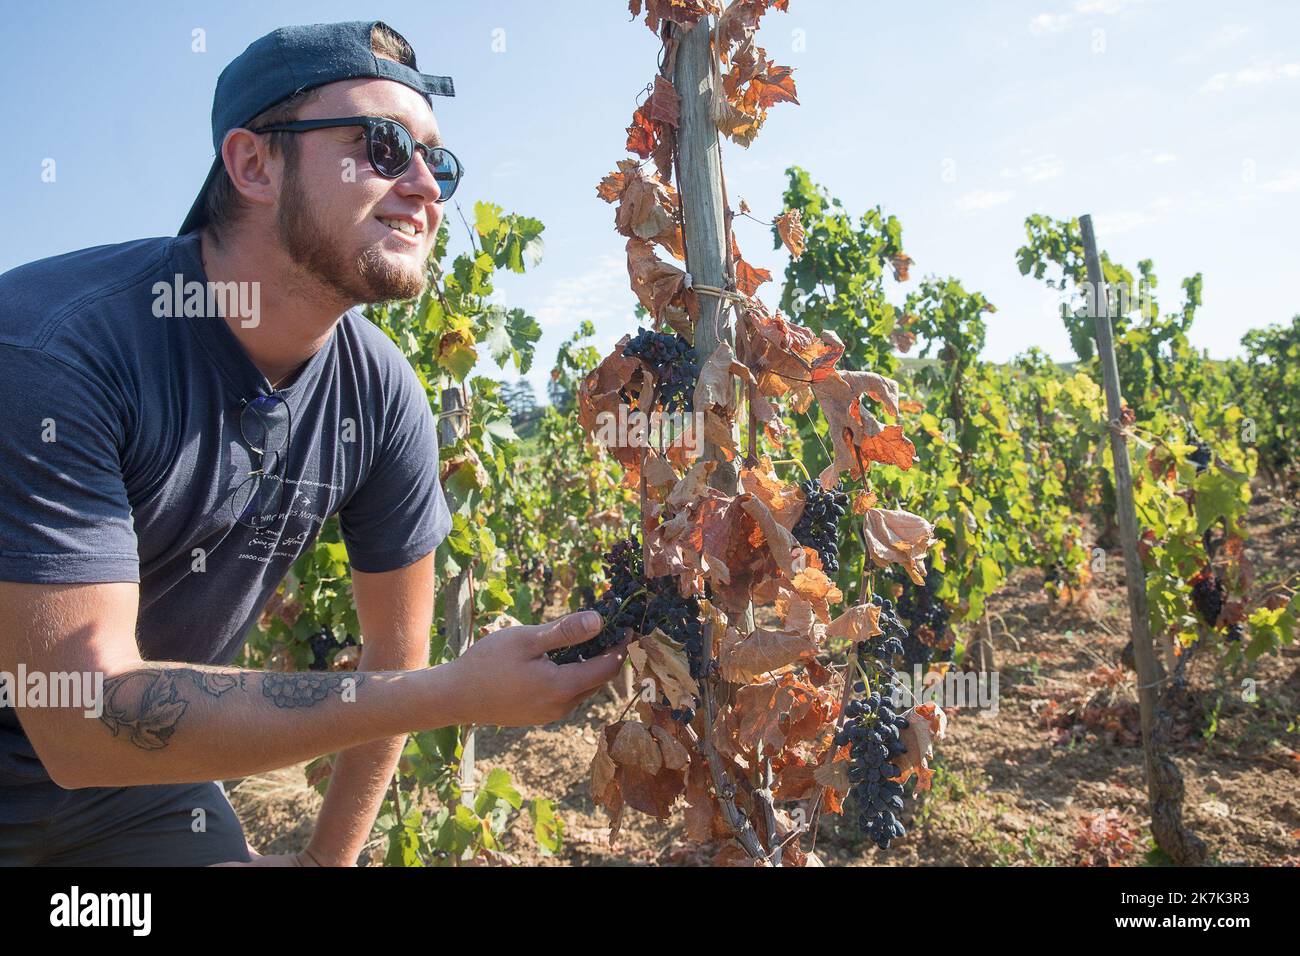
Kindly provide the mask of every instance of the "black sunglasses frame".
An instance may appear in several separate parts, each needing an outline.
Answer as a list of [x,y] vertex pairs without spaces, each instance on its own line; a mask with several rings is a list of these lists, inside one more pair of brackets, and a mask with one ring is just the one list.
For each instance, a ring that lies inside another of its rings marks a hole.
[[[296,133],[323,129],[359,126],[366,129],[367,157],[373,170],[384,178],[395,179],[404,174],[409,167],[417,152],[421,153],[431,173],[439,184],[439,204],[453,196],[464,174],[465,168],[456,155],[444,146],[430,146],[417,140],[403,124],[390,118],[367,116],[355,116],[329,119],[303,120],[260,127],[249,131],[257,133],[282,132]],[[397,126],[409,138],[412,145],[411,154],[398,170],[390,172],[380,167],[375,158],[375,144],[376,130],[383,125]],[[432,157],[435,152],[445,153],[455,165],[457,172],[453,180],[437,173],[437,164]],[[444,184],[450,182],[450,189],[445,189]]]

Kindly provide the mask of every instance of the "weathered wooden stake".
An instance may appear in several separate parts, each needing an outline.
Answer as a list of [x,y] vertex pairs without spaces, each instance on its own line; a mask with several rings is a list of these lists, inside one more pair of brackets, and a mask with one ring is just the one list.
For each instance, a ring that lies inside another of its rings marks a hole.
[[[448,581],[444,593],[444,619],[448,646],[457,657],[463,654],[472,640],[472,584],[469,569],[465,569]],[[450,446],[468,430],[468,412],[461,387],[443,388],[441,395],[442,414],[439,418],[439,448]],[[474,802],[475,731],[472,725],[465,727],[459,773],[462,803],[471,807]]]
[[1138,552],[1139,539],[1128,448],[1121,426],[1123,406],[1111,327],[1109,298],[1101,267],[1091,217],[1085,214],[1080,220],[1088,282],[1088,301],[1094,323],[1107,403],[1119,529],[1123,549],[1144,746],[1152,833],[1159,847],[1180,865],[1192,865],[1204,860],[1204,843],[1184,828],[1181,815],[1184,787],[1181,773],[1166,751],[1169,713],[1162,708],[1157,686],[1162,678],[1150,632],[1145,577]]
[[[677,139],[679,188],[688,271],[694,284],[726,289],[727,264],[730,252],[722,176],[719,135],[709,109],[715,93],[709,17],[704,17],[692,28],[673,27],[678,44],[672,81],[681,101]],[[695,348],[701,363],[708,359],[723,341],[735,348],[735,329],[731,304],[714,293],[697,291],[701,311],[695,329]],[[766,858],[752,822],[744,818],[730,797],[735,785],[727,779],[707,731],[702,742],[724,813],[742,845],[752,858]],[[711,486],[731,496],[738,492],[738,462],[727,460],[716,442],[705,440],[701,458],[718,463],[709,480]],[[777,843],[765,770],[759,768],[752,782],[773,846]],[[704,720],[707,725],[715,711],[711,679],[707,675],[702,682]],[[705,622],[706,659],[712,660],[712,622]],[[748,608],[740,624],[748,634],[753,628],[753,610]],[[733,425],[733,445],[739,446],[738,428]],[[780,855],[775,853],[771,861],[779,865]]]

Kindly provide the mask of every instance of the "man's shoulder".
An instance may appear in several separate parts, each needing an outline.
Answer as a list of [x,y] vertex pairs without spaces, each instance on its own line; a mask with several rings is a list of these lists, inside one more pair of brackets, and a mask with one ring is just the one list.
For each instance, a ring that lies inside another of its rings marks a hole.
[[418,376],[405,355],[385,331],[368,318],[360,308],[353,307],[345,314],[340,322],[345,347],[352,353],[353,360],[367,377],[376,376],[379,385],[387,390],[400,385],[422,389]]
[[30,262],[0,274],[0,344],[30,348],[43,348],[55,332],[76,316],[107,315],[118,308],[134,312],[151,297],[152,280],[166,272],[176,237],[158,237],[87,248]]

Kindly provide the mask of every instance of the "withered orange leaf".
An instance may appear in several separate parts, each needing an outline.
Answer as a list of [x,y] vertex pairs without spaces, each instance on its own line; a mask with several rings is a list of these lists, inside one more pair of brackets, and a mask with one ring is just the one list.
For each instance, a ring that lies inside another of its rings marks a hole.
[[834,712],[838,703],[829,692],[816,688],[787,673],[774,681],[745,685],[737,690],[735,705],[724,717],[733,733],[732,740],[742,751],[752,751],[761,745],[765,752],[777,753],[789,743],[815,737]]
[[688,837],[696,842],[709,843],[730,835],[731,831],[722,815],[711,789],[711,776],[704,758],[696,753],[692,753],[692,760],[687,772],[685,795],[686,804],[685,821]]
[[677,220],[678,198],[676,192],[633,160],[621,160],[617,171],[609,174],[602,181],[597,190],[599,196],[609,202],[618,204],[615,217],[615,230],[629,238],[637,238],[659,243],[678,259],[684,259],[681,230]]
[[722,341],[699,369],[694,396],[694,407],[698,410],[714,407],[735,409],[735,390],[734,375],[745,381],[755,383],[754,377],[748,368],[737,359],[730,342]]
[[760,285],[765,282],[771,280],[771,274],[769,270],[753,267],[743,259],[733,233],[732,238],[732,251],[735,273],[736,289],[746,296],[753,296]]
[[885,431],[875,417],[862,409],[859,397],[865,393],[885,406],[892,414],[897,415],[898,383],[871,372],[849,371],[833,371],[829,376],[811,386],[829,423],[835,458],[819,476],[824,487],[831,487],[840,473],[847,471],[852,478],[862,477],[862,459],[894,463],[902,467],[910,467],[915,450],[897,427],[880,441],[870,442]]
[[789,529],[783,526],[760,499],[746,493],[737,499],[743,510],[753,518],[762,533],[763,542],[751,542],[755,548],[765,543],[777,565],[788,579],[792,579],[806,567],[807,559],[802,545],[797,542]]
[[794,259],[799,259],[804,251],[806,239],[799,209],[792,209],[776,218],[775,223],[781,240]]
[[693,465],[681,479],[677,481],[666,502],[667,507],[671,509],[680,509],[698,500],[706,494],[709,477],[719,464],[715,461],[705,459]]
[[755,466],[742,468],[739,477],[740,488],[745,492],[753,495],[761,501],[784,528],[793,529],[801,514],[805,500],[796,484],[784,482],[775,474],[770,456],[764,455]]
[[913,774],[917,775],[916,792],[929,790],[934,772],[928,767],[927,760],[933,756],[933,741],[944,739],[947,718],[942,708],[932,702],[925,702],[906,713],[907,727],[899,735],[900,742],[907,746],[906,754],[890,759],[901,768],[900,775],[893,779],[903,783]]
[[664,767],[663,755],[659,745],[644,725],[636,721],[625,722],[611,744],[609,754],[616,765],[634,767],[642,772],[654,776]]
[[851,784],[848,772],[852,765],[850,757],[849,748],[845,746],[837,749],[833,749],[826,754],[827,760],[817,767],[813,776],[814,780],[822,786],[833,790],[842,795],[847,794]]
[[679,126],[680,98],[671,82],[661,74],[656,74],[653,92],[644,105],[647,109],[649,118],[653,123],[662,123],[674,127]]
[[811,566],[796,574],[791,584],[801,597],[810,602],[819,619],[823,622],[830,622],[829,604],[843,601],[843,594],[822,569]]
[[780,102],[798,103],[794,81],[792,76],[793,68],[786,66],[776,66],[773,60],[768,60],[762,73],[756,75],[750,82],[755,94],[755,100],[760,108],[766,109]]
[[711,410],[704,410],[703,415],[705,440],[716,445],[727,462],[733,460],[738,454],[734,424],[730,418]]
[[865,515],[869,509],[877,506],[877,494],[873,491],[860,490],[853,496],[851,507],[851,512],[855,515]]
[[[901,253],[891,255],[890,260],[893,271],[894,277],[896,281],[907,281],[909,277],[909,270],[914,261],[911,257]],[[900,351],[907,351],[903,349]]]
[[860,445],[863,457],[872,461],[893,465],[907,471],[916,459],[915,447],[911,441],[905,437],[899,425],[888,425],[878,435],[864,437]]
[[647,491],[654,491],[656,496],[661,498],[671,492],[678,482],[678,475],[666,459],[654,448],[648,450],[644,465],[644,471],[647,483]]
[[[716,0],[644,0],[646,26],[655,34],[659,34],[662,21],[669,21],[686,26],[691,26],[708,13],[715,16],[721,15],[721,10]],[[643,5],[643,0],[629,0],[629,9],[633,17],[639,16]]]
[[892,563],[899,563],[918,586],[923,586],[925,581],[924,558],[929,548],[936,541],[931,524],[920,516],[901,510],[873,508],[867,512],[863,525],[868,555],[877,567],[884,567]]
[[900,353],[906,354],[914,345],[917,337],[915,333],[909,330],[899,329],[895,329],[890,335],[891,342]]
[[[768,315],[762,303],[754,299],[744,313],[747,338],[745,353],[747,364],[758,379],[760,394],[779,398],[791,389],[791,384],[806,391],[806,385],[826,378],[835,373],[834,365],[844,352],[844,346],[833,333],[827,331],[819,336],[807,328],[788,321],[780,313]],[[811,402],[812,393],[806,393],[806,401]],[[776,376],[788,380],[782,383]]]
[[595,804],[604,808],[610,822],[610,846],[614,844],[621,824],[624,802],[617,778],[617,767],[610,755],[609,748],[610,743],[618,733],[621,723],[616,723],[605,728],[600,736],[598,749],[592,760],[589,785],[590,793]]
[[685,651],[656,627],[651,634],[642,636],[628,646],[628,656],[635,671],[643,678],[652,678],[660,692],[676,707],[692,707],[694,699],[700,697],[700,691],[691,675]]
[[684,294],[685,274],[682,270],[657,258],[650,243],[641,238],[630,238],[627,243],[628,269],[633,291],[643,306],[656,318],[660,318],[670,304],[680,301]]
[[756,628],[753,632],[732,643],[725,644],[718,660],[723,678],[731,683],[746,683],[764,673],[777,671],[803,658],[815,655],[817,646],[804,636],[794,632]]
[[649,120],[644,105],[633,112],[632,121],[627,128],[627,140],[626,147],[628,151],[637,155],[644,159],[648,159],[654,149],[656,141],[655,129]]
[[853,605],[843,612],[828,625],[826,632],[827,636],[858,642],[884,633],[878,623],[881,610],[881,605],[869,603]]

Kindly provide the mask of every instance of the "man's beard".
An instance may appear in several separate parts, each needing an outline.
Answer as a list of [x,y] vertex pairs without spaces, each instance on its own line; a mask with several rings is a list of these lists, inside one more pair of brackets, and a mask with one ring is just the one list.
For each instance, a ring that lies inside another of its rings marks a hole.
[[423,291],[427,280],[423,270],[405,269],[395,266],[374,247],[366,247],[351,255],[331,240],[331,231],[323,226],[315,216],[313,204],[302,183],[294,161],[287,170],[277,218],[277,229],[281,243],[292,260],[329,289],[350,303],[369,303],[417,298]]

